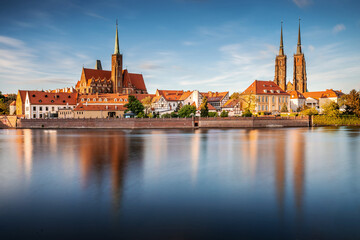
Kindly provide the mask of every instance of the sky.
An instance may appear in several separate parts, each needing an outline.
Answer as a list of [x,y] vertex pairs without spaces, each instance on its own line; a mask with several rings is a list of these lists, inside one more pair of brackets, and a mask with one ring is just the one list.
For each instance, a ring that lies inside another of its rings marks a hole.
[[360,89],[360,0],[280,0],[276,1],[260,0],[160,0],[156,1],[118,0],[103,1],[57,0],[1,0],[0,17],[0,90],[4,93],[16,93],[18,89],[28,89],[44,90],[74,86],[80,78],[82,67],[94,68],[97,59],[101,60],[103,69],[110,70],[111,56],[114,51],[116,20],[118,18],[120,50],[123,55],[125,68],[134,73],[142,73],[149,93],[155,93],[156,89],[178,89],[189,90],[242,92],[255,80],[274,80],[275,58],[279,48],[281,20],[283,21],[284,49],[287,56],[287,81],[293,81],[293,55],[296,50],[299,18],[301,18],[302,49],[306,59],[308,91],[319,91],[333,88],[348,92],[352,89]]

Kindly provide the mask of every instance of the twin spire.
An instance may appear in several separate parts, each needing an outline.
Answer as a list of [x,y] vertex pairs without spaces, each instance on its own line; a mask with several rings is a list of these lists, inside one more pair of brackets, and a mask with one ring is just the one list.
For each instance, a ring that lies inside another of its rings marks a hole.
[[[283,38],[283,23],[281,20],[281,35],[280,42],[279,55],[282,56],[284,55]],[[301,42],[300,27],[300,20],[301,20],[299,17],[299,23],[298,38],[297,49],[297,53],[295,54],[302,54],[301,46]]]
[[119,47],[118,31],[118,22],[116,19],[116,32],[115,43],[115,47],[114,54],[120,54]]

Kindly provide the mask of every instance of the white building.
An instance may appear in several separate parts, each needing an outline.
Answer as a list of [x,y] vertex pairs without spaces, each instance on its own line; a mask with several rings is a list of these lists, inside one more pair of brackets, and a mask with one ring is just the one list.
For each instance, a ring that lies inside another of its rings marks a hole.
[[303,108],[306,103],[306,99],[303,94],[297,91],[293,90],[288,92],[290,95],[290,108],[293,112],[297,112],[299,110]]
[[181,101],[180,99],[184,92],[185,91],[179,90],[157,90],[155,95],[152,100],[152,110],[160,114],[170,113],[174,111],[178,108]]
[[59,109],[67,108],[72,109],[76,107],[77,101],[77,93],[66,93],[58,92],[60,93],[55,93],[40,91],[26,91],[25,106],[25,118],[30,119],[42,118],[57,117]]

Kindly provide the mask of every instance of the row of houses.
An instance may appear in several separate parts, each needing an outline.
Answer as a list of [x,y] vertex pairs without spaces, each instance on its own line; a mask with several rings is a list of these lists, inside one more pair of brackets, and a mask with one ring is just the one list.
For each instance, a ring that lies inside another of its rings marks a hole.
[[[206,96],[208,103],[208,108],[210,112],[216,112],[227,111],[230,116],[234,116],[241,115],[243,110],[250,104],[254,104],[252,108],[253,112],[278,113],[285,107],[290,111],[295,112],[301,109],[305,106],[316,108],[320,112],[323,105],[330,101],[338,102],[343,93],[339,91],[328,89],[325,91],[301,93],[297,91],[290,91],[286,92],[272,81],[263,81],[255,80],[247,89],[240,94],[240,98],[234,99],[230,99],[229,92],[201,92],[197,90],[190,91],[176,90],[157,90],[155,94],[131,94],[141,101],[147,98],[146,106],[149,111],[161,114],[160,115],[177,111],[183,106],[188,105],[192,105],[196,107],[198,115],[200,112],[200,106]],[[124,105],[128,102],[129,94],[113,93],[79,94],[76,90],[69,88],[64,90],[42,91],[35,91],[19,90],[16,102],[11,105],[16,107],[16,115],[29,119],[40,118],[92,118],[123,117],[125,109]]]

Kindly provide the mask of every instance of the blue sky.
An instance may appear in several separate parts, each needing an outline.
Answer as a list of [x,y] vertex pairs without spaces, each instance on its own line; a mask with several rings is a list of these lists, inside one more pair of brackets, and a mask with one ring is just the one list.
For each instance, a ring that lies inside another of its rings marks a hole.
[[38,1],[1,0],[0,13],[0,91],[11,94],[19,89],[50,89],[74,86],[80,77],[82,67],[94,68],[97,58],[102,61],[103,69],[110,69],[111,55],[114,51],[115,21],[119,21],[120,49],[124,56],[124,64],[130,72],[143,73],[149,93],[154,93],[158,89],[170,89],[226,91],[243,91],[253,80],[274,80],[274,59],[278,52],[280,33],[280,21],[284,21],[284,43],[285,53],[288,57],[288,70],[287,79],[292,81],[293,71],[293,55],[296,50],[298,25],[298,18],[301,17],[301,24],[303,51],[307,62],[308,86],[309,91],[324,90],[328,88],[341,89],[347,92],[353,88],[360,89],[360,2],[355,0],[281,0],[277,1],[259,0],[250,1],[182,0],[135,1],[137,0],[85,1],[52,0]]

